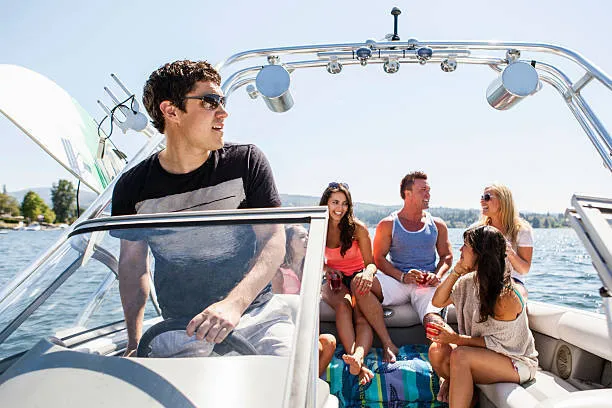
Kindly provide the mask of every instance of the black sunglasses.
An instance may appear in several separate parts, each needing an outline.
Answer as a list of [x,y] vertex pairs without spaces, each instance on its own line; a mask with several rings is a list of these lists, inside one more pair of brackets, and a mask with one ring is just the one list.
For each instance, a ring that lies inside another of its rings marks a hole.
[[491,194],[489,193],[485,193],[481,196],[481,200],[483,200],[487,202],[491,200],[492,197],[495,197]]
[[348,190],[349,189],[349,185],[347,183],[341,182],[340,183],[336,182],[331,182],[328,184],[328,188],[338,188],[341,186]]
[[207,94],[200,96],[185,96],[184,99],[194,99],[201,100],[204,108],[208,110],[213,110],[217,109],[219,105],[223,106],[225,109],[226,103],[226,97],[216,94]]

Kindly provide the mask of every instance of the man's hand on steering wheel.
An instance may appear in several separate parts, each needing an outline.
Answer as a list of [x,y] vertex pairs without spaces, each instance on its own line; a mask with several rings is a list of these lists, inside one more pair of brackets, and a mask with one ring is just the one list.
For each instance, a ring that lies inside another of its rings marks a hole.
[[201,340],[205,339],[209,342],[214,343],[221,343],[236,326],[239,322],[242,314],[239,306],[225,299],[209,306],[199,314],[192,318],[186,328],[187,335],[191,336],[195,334],[197,339]]

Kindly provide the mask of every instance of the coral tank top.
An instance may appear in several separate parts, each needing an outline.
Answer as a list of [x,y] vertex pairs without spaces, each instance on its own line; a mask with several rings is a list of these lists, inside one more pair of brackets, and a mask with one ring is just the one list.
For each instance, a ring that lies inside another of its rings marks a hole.
[[362,255],[357,241],[353,240],[352,245],[346,252],[343,258],[340,253],[341,247],[335,248],[331,248],[325,247],[326,265],[331,268],[340,271],[346,276],[350,276],[364,269],[365,267]]

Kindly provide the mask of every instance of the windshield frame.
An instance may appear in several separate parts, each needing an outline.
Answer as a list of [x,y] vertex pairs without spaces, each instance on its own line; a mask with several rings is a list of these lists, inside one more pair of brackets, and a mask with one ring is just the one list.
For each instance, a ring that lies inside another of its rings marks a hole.
[[[305,257],[302,291],[300,298],[300,306],[296,320],[296,332],[294,336],[285,393],[285,400],[289,406],[294,406],[293,402],[300,400],[304,401],[314,396],[307,396],[311,391],[308,384],[316,380],[315,342],[318,336],[318,322],[321,279],[321,270],[323,262],[328,213],[327,206],[319,207],[293,207],[171,213],[172,214],[148,214],[100,218],[82,221],[74,227],[63,241],[73,237],[97,231],[105,231],[113,229],[148,228],[176,226],[197,226],[251,224],[278,224],[301,223],[309,224],[309,241]],[[4,340],[36,311],[77,268],[78,260],[68,268],[60,273],[61,279],[57,279],[29,304],[12,322],[8,323],[2,335]],[[78,337],[81,333],[73,333],[70,337]],[[85,256],[86,251],[80,255],[79,261]],[[42,262],[38,267],[44,267],[46,263]],[[117,329],[116,322],[112,325]],[[92,332],[92,328],[85,331]],[[10,332],[5,331],[10,327]]]

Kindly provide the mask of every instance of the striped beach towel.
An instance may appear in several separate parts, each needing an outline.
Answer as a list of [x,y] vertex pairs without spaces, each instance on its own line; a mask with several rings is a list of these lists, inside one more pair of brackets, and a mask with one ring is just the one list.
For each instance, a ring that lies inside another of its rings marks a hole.
[[428,346],[419,344],[402,346],[398,354],[396,363],[390,364],[382,362],[382,349],[372,349],[365,359],[365,364],[373,371],[375,376],[369,384],[363,385],[358,385],[358,377],[350,374],[349,368],[342,359],[344,352],[343,346],[338,347],[331,362],[322,378],[330,384],[330,392],[337,396],[342,407],[393,408],[429,408],[446,407],[447,405],[437,401],[436,397],[439,387],[439,380],[429,362],[427,353]]

